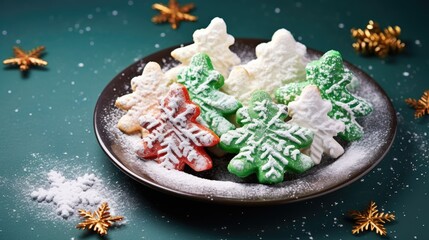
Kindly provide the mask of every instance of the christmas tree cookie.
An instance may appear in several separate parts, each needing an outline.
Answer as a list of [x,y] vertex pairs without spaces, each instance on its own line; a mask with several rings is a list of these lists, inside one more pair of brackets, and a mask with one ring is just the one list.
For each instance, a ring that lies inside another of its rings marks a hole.
[[325,53],[321,58],[310,63],[306,66],[307,78],[306,82],[295,83],[291,83],[280,88],[276,92],[276,100],[281,103],[288,104],[293,101],[300,95],[304,87],[311,84],[315,85],[319,88],[322,98],[330,101],[332,105],[332,109],[328,114],[331,118],[342,121],[345,125],[345,130],[339,133],[340,137],[347,141],[359,140],[363,135],[363,128],[357,123],[355,118],[365,116],[372,112],[372,107],[369,103],[362,99],[353,95],[346,89],[354,75],[348,70],[344,68],[342,58],[339,52],[332,50]]
[[228,48],[235,43],[235,38],[227,33],[227,27],[223,19],[216,17],[210,23],[207,28],[196,30],[193,35],[193,39],[194,43],[190,45],[176,49],[171,52],[171,56],[182,63],[184,65],[189,65],[193,56],[198,53],[205,53],[210,56],[213,63],[214,68],[227,78],[229,74],[231,67],[240,64],[241,61],[239,57]]
[[307,85],[302,91],[301,95],[297,97],[295,101],[289,103],[288,107],[289,113],[292,118],[288,123],[292,123],[312,130],[314,134],[314,138],[310,148],[309,149],[309,155],[315,164],[319,164],[324,153],[333,158],[337,158],[344,153],[344,149],[333,137],[337,135],[340,132],[344,131],[345,127],[344,123],[338,120],[331,119],[328,114],[332,109],[332,105],[330,101],[322,99],[318,88],[313,85]]
[[137,152],[138,156],[145,159],[154,159],[160,164],[166,168],[171,169],[183,170],[186,164],[196,171],[202,171],[210,169],[212,165],[211,159],[205,151],[204,147],[214,146],[219,142],[219,138],[211,131],[197,122],[196,119],[200,112],[199,107],[192,102],[186,89],[183,85],[177,84],[173,84],[165,97],[160,102],[160,115],[157,117],[148,114],[139,118],[142,126],[149,131],[149,134],[143,138],[143,149]]
[[305,66],[308,61],[305,56],[306,54],[306,48],[303,44],[296,42],[291,33],[285,29],[279,29],[274,34],[270,42],[259,44],[256,48],[256,56],[257,58],[243,65],[237,66],[233,68],[222,89],[225,92],[234,96],[245,105],[249,101],[252,93],[257,90],[262,90],[266,91],[274,96],[274,91],[278,88],[288,83],[301,81],[305,81]]
[[164,96],[168,90],[168,81],[165,77],[159,65],[153,61],[146,64],[146,65],[141,76],[134,77],[131,81],[131,88],[133,92],[129,94],[119,97],[114,104],[119,108],[127,111],[125,115],[122,116],[118,122],[118,128],[128,134],[140,131],[146,132],[141,127],[138,120],[139,117],[144,114],[150,114],[155,115],[159,114],[159,104],[158,106],[159,97]]
[[260,183],[271,184],[278,183],[283,181],[285,172],[302,173],[314,165],[313,161],[307,156],[301,153],[300,149],[309,147],[312,142],[313,134],[309,129],[303,128],[297,125],[284,122],[288,115],[285,105],[274,103],[268,93],[261,91],[253,93],[248,107],[240,108],[237,112],[237,123],[243,127],[229,131],[221,136],[220,147],[229,152],[234,153],[238,153],[230,162],[227,169],[232,173],[240,177],[246,177],[255,172]]
[[192,100],[195,103],[201,108],[201,114],[198,121],[212,130],[219,136],[230,130],[235,129],[234,125],[228,121],[225,117],[234,113],[242,106],[235,98],[224,93],[218,90],[224,83],[224,78],[219,72],[214,69],[210,59],[207,54],[201,53],[193,56],[189,66],[185,68],[178,76],[177,82],[185,85],[188,90]]

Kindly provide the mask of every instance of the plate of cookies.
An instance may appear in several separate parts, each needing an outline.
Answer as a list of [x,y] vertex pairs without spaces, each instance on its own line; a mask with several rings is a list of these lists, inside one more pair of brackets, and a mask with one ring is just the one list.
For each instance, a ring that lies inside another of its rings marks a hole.
[[235,38],[227,33],[226,23],[220,18],[214,18],[206,28],[196,30],[193,35],[193,43],[176,46],[159,51],[134,63],[117,75],[102,91],[94,110],[94,125],[97,138],[102,148],[117,167],[142,184],[173,195],[199,200],[248,205],[288,203],[313,198],[339,189],[362,177],[382,160],[393,142],[396,132],[396,114],[391,102],[382,88],[367,74],[344,60],[338,51],[331,50],[324,53],[308,48],[295,40],[290,32],[285,29],[278,29],[269,40]]

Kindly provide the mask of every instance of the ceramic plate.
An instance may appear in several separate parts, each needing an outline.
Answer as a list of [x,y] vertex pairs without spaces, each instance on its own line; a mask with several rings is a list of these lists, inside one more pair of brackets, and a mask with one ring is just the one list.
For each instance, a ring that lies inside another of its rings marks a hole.
[[[374,110],[372,114],[357,121],[363,126],[365,133],[364,137],[359,141],[347,144],[343,143],[346,152],[337,159],[323,159],[321,164],[300,175],[287,175],[284,182],[276,185],[263,185],[256,182],[254,177],[240,179],[227,172],[226,167],[232,155],[217,157],[213,156],[213,169],[202,173],[196,173],[188,169],[184,172],[163,169],[153,161],[145,161],[137,158],[135,154],[136,146],[140,146],[140,139],[136,136],[128,136],[119,131],[116,127],[116,123],[123,113],[114,106],[115,99],[130,92],[130,80],[135,76],[140,75],[146,63],[150,61],[158,62],[165,70],[177,64],[170,56],[170,52],[180,46],[175,46],[152,54],[132,64],[116,76],[103,90],[97,102],[94,113],[94,122],[95,132],[100,145],[115,165],[125,173],[142,184],[167,193],[192,199],[234,204],[250,205],[286,203],[313,198],[334,191],[347,185],[360,178],[367,173],[382,160],[393,142],[396,131],[396,116],[393,106],[383,89],[368,75],[350,63],[345,62],[345,66],[355,74],[361,84],[354,93],[372,103]],[[236,39],[236,43],[231,48],[244,62],[253,59],[255,46],[267,40],[251,39]],[[309,58],[314,59],[319,58],[323,53],[308,48],[307,53]]]

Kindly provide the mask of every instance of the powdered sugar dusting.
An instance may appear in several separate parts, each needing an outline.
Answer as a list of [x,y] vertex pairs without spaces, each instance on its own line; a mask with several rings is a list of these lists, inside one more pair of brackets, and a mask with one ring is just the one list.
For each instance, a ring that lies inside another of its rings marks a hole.
[[[108,135],[112,144],[111,151],[116,157],[122,168],[128,171],[143,182],[172,191],[184,194],[193,194],[208,199],[223,199],[237,201],[254,201],[291,200],[308,198],[323,192],[328,192],[357,178],[372,168],[384,154],[391,142],[395,131],[391,126],[395,120],[387,97],[379,91],[376,85],[351,66],[347,66],[361,82],[360,87],[354,94],[368,100],[374,107],[373,113],[359,120],[365,131],[364,137],[360,140],[347,145],[343,143],[346,152],[338,159],[323,158],[319,165],[300,175],[286,176],[287,180],[279,184],[273,185],[264,185],[255,183],[251,180],[241,180],[233,177],[224,167],[229,160],[228,158],[214,158],[213,161],[216,177],[178,171],[166,169],[151,161],[147,161],[137,158],[135,152],[142,144],[138,136],[128,136],[119,131],[116,127],[117,120],[123,113],[112,106],[106,109],[106,114],[103,118],[104,130]],[[246,56],[241,52],[236,52],[240,56]]]
[[49,188],[39,188],[31,193],[30,195],[32,199],[40,203],[45,202],[55,205],[55,212],[63,218],[68,218],[76,212],[76,207],[85,208],[88,206],[93,206],[99,204],[101,200],[100,196],[101,180],[97,178],[94,174],[85,174],[79,177],[75,180],[68,180],[59,172],[52,170],[47,175],[49,182]]
[[[127,215],[129,211],[135,208],[135,201],[132,196],[126,196],[121,184],[111,182],[111,177],[103,175],[97,170],[93,169],[90,165],[77,165],[73,163],[76,159],[34,153],[22,171],[27,172],[27,177],[8,184],[17,190],[17,199],[21,199],[22,203],[20,205],[35,216],[42,221],[67,220],[76,221],[78,210],[81,209],[92,211],[96,210],[102,202],[107,202],[111,208],[110,212],[114,215]],[[119,224],[125,223],[125,220]]]

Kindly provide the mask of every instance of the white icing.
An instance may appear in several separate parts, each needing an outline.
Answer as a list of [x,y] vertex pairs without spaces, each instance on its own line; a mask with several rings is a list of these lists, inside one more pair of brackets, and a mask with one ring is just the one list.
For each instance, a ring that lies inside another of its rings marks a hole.
[[[266,142],[262,144],[261,149],[262,153],[260,157],[264,160],[267,156],[271,157],[275,157],[275,159],[279,160],[285,165],[289,164],[288,163],[288,160],[280,153],[281,149],[275,149],[269,144],[267,144]],[[286,153],[285,156],[288,156]]]
[[222,89],[227,93],[234,96],[245,105],[249,101],[252,93],[256,90],[263,90],[273,95],[275,90],[287,83],[305,80],[305,66],[308,61],[305,56],[306,54],[306,47],[302,44],[295,41],[291,33],[285,29],[279,29],[274,34],[270,42],[259,44],[256,48],[256,54],[257,58],[244,65],[237,66],[233,68]]
[[265,171],[265,177],[268,178],[280,178],[283,174],[283,167],[270,155],[268,156],[268,160],[263,166],[262,164],[261,170]]
[[257,147],[259,145],[260,141],[255,141],[251,138],[252,139],[249,139],[246,146],[243,146],[240,150],[240,151],[236,156],[237,159],[243,158],[247,160],[246,161],[250,162],[254,162],[255,158],[251,155],[254,155]]
[[345,152],[343,147],[332,138],[340,132],[344,131],[345,127],[344,123],[338,120],[331,119],[327,114],[331,111],[332,105],[330,101],[324,100],[322,99],[318,88],[312,84],[303,89],[301,95],[288,105],[292,119],[288,122],[310,129],[314,132],[314,137],[313,142],[310,148],[310,156],[315,164],[319,164],[321,160],[323,153],[327,154],[331,157],[336,158]]
[[235,38],[227,33],[227,27],[223,19],[216,17],[211,22],[205,29],[196,30],[193,35],[194,43],[190,45],[176,49],[171,52],[171,56],[182,63],[184,65],[189,65],[192,57],[193,56],[198,53],[205,53],[210,56],[214,68],[218,71],[226,78],[229,74],[231,67],[240,64],[240,58],[228,48],[235,43]]

